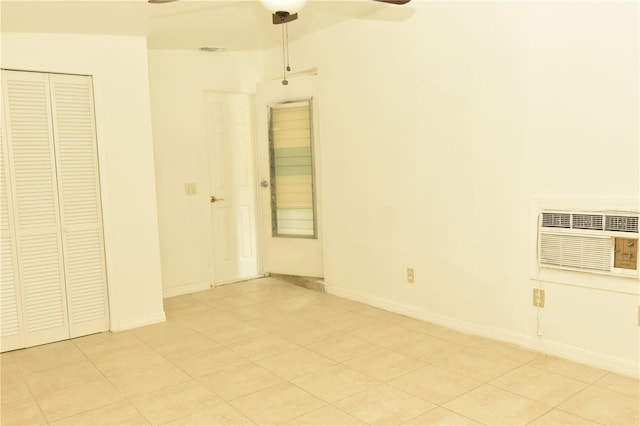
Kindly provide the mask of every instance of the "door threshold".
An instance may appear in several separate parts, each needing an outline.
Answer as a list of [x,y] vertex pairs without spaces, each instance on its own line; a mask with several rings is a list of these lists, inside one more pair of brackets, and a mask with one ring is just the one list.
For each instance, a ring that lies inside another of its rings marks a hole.
[[323,277],[311,277],[291,275],[271,273],[268,275],[273,278],[282,280],[297,286],[316,291],[323,293],[327,292]]

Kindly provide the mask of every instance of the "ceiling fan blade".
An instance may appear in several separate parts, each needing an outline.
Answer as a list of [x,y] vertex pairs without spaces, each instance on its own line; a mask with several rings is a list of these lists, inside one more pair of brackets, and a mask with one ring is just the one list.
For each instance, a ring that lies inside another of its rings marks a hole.
[[373,0],[375,1],[392,4],[397,5],[403,5],[411,1],[412,0]]

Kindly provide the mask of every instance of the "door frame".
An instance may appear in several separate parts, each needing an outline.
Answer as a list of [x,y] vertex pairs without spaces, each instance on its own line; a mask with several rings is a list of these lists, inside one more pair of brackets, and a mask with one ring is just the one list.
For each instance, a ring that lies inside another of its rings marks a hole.
[[205,151],[210,158],[207,158],[208,176],[209,180],[207,186],[208,193],[207,200],[209,200],[209,196],[215,195],[211,184],[212,168],[210,157],[210,141],[208,117],[207,95],[236,95],[245,97],[249,103],[248,110],[249,128],[247,133],[249,138],[248,147],[252,152],[248,153],[249,159],[250,176],[249,185],[253,193],[253,208],[255,236],[254,240],[255,244],[255,257],[256,275],[235,278],[235,279],[219,281],[220,271],[217,270],[216,235],[214,228],[212,213],[213,206],[209,203],[209,227],[210,239],[209,243],[210,257],[210,277],[211,287],[223,286],[231,283],[245,281],[261,277],[263,276],[261,230],[261,219],[258,195],[259,190],[256,183],[257,167],[255,150],[256,146],[255,93],[231,91],[209,90],[204,90],[204,96],[205,142]]

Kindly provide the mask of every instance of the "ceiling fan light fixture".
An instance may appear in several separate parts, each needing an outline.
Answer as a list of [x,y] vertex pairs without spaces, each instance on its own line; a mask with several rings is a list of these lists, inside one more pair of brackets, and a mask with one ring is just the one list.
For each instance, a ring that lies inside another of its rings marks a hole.
[[273,14],[279,14],[285,12],[289,14],[294,14],[302,9],[306,3],[307,0],[261,0],[262,5]]

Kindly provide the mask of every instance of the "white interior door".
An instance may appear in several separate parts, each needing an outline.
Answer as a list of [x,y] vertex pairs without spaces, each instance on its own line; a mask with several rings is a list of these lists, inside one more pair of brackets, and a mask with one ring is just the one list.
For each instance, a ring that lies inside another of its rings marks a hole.
[[214,276],[216,285],[256,277],[259,273],[257,242],[255,178],[255,165],[252,139],[253,133],[253,122],[252,118],[253,100],[249,94],[205,93],[209,161],[210,201],[214,251]]
[[[319,128],[318,100],[316,86],[317,76],[307,76],[289,79],[289,84],[285,86],[279,81],[266,82],[258,85],[256,100],[256,119],[257,133],[256,146],[258,166],[258,175],[260,183],[259,195],[262,227],[261,231],[262,241],[263,268],[265,272],[312,277],[323,277],[322,202],[320,183],[321,166]],[[270,108],[275,105],[311,99],[311,124],[313,161],[313,172],[315,212],[315,236],[311,238],[300,236],[291,236],[279,235],[274,229],[274,221],[278,220],[272,210],[273,195],[270,189],[277,183],[272,180],[270,141]]]

